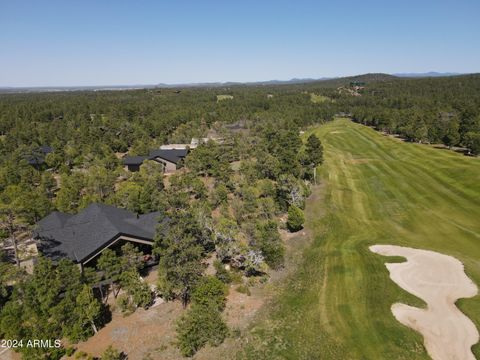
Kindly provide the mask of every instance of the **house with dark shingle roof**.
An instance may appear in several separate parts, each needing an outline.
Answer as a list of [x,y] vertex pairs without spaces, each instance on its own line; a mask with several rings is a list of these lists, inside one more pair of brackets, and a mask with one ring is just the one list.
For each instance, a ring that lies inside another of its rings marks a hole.
[[53,148],[47,145],[43,145],[35,149],[24,157],[27,160],[28,164],[38,169],[40,169],[45,162],[45,158],[48,154],[54,152]]
[[156,162],[162,165],[165,173],[171,173],[176,171],[177,167],[182,160],[187,156],[189,149],[155,149],[157,150],[152,150],[148,156],[128,156],[123,159],[123,163],[129,171],[139,171],[141,165],[147,160],[151,160]]
[[122,161],[125,166],[127,170],[134,172],[135,171],[139,171],[140,167],[143,163],[144,161],[148,159],[148,157],[146,156],[125,156]]
[[166,222],[168,218],[161,218],[159,211],[147,214],[139,215],[127,210],[97,203],[93,203],[75,215],[55,211],[38,222],[34,231],[34,237],[37,242],[37,247],[40,253],[54,261],[67,258],[82,266],[87,264],[98,257],[104,249],[127,242],[133,242],[138,244],[152,246],[157,225],[161,222]]

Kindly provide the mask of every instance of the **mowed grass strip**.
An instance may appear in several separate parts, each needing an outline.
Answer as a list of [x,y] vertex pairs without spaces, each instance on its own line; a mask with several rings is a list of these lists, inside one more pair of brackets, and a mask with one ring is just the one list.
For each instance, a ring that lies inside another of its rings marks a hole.
[[[345,119],[339,119],[310,131],[320,136],[325,148],[325,163],[320,170],[326,192],[323,203],[307,203],[307,227],[314,238],[311,246],[305,251],[303,264],[282,289],[267,319],[261,320],[252,330],[253,338],[245,347],[246,358],[325,359],[429,359],[424,349],[421,335],[397,322],[391,312],[390,307],[395,301],[417,306],[424,306],[422,301],[399,288],[389,277],[385,262],[404,261],[400,258],[384,258],[369,251],[368,247],[373,244],[392,244],[432,250],[454,256],[464,263],[466,272],[475,283],[480,286],[480,159],[466,157],[450,151],[437,149],[428,146],[402,142]],[[474,298],[460,300],[458,306],[480,327],[480,295]],[[480,345],[475,345],[474,353],[480,357]]]

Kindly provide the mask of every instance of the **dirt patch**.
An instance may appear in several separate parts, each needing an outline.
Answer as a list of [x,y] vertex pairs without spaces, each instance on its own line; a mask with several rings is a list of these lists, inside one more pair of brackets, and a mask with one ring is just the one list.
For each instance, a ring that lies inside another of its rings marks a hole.
[[149,284],[152,285],[156,285],[158,281],[158,265],[154,266],[153,266],[148,269],[147,270],[147,275],[143,277],[143,280]]
[[128,153],[129,152],[115,152],[115,156],[117,159],[121,159],[125,157]]
[[[79,343],[76,348],[98,357],[110,344],[116,348],[127,353],[130,360],[152,359],[157,360],[183,359],[175,345],[175,326],[176,320],[184,311],[178,301],[162,303],[148,310],[140,309],[125,318],[121,313],[114,312],[112,320],[94,336],[90,338],[85,342]],[[250,287],[251,295],[236,292],[235,288],[239,285],[230,285],[226,308],[223,314],[225,320],[231,330],[240,330],[245,329],[266,301],[269,284],[258,284]],[[223,352],[227,345],[223,345],[219,348],[204,348],[194,357],[198,359],[211,359],[210,354]],[[149,283],[156,283],[156,271],[152,271],[145,280]],[[230,338],[227,343],[235,341]],[[217,358],[223,358],[220,354]]]
[[182,308],[180,302],[168,302],[147,310],[139,309],[134,313],[126,317],[114,312],[112,320],[94,336],[90,338],[85,342],[79,343],[76,348],[95,356],[100,356],[105,349],[111,344],[116,348],[127,353],[131,360],[142,359],[151,353],[152,349],[163,349],[168,350],[169,354],[164,357],[153,357],[153,359],[168,358],[180,358],[179,354],[171,344],[174,340],[175,332],[174,330],[175,320],[182,312]]
[[297,232],[292,232],[282,229],[280,229],[279,232],[281,237],[284,241],[288,241],[294,238],[297,238],[302,236],[306,236],[306,231],[304,230],[303,229]]
[[255,287],[251,290],[251,295],[240,293],[234,289],[234,284],[230,289],[227,299],[227,305],[224,313],[226,321],[230,329],[243,329],[248,325],[255,315],[257,311],[261,308],[265,301],[265,295],[261,288]]
[[456,307],[455,302],[460,298],[469,298],[475,296],[478,291],[477,287],[465,274],[463,264],[453,257],[430,251],[390,245],[377,245],[369,247],[371,251],[385,256],[404,256],[408,261],[401,263],[386,263],[391,279],[403,289],[425,301],[427,305],[426,310],[398,303],[392,305],[392,312],[397,320],[403,324],[421,333],[424,337],[424,344],[430,356],[435,360],[451,359],[474,360],[475,358],[470,348],[479,341],[479,334],[473,322]]
[[0,359],[5,360],[19,360],[21,359],[21,355],[19,353],[15,353],[15,352],[8,348],[3,348],[5,349],[0,349]]

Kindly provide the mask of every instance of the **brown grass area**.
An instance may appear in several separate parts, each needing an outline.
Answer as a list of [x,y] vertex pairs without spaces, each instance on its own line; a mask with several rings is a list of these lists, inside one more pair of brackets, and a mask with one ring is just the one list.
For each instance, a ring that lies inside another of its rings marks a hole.
[[118,313],[114,313],[112,320],[94,336],[84,342],[78,344],[76,348],[95,356],[100,356],[105,349],[110,345],[122,351],[126,352],[131,360],[141,359],[161,349],[168,350],[168,356],[152,357],[155,359],[169,359],[182,358],[174,346],[170,346],[174,340],[174,330],[175,320],[182,312],[182,305],[178,302],[168,302],[147,310],[139,309],[134,313],[126,317]]

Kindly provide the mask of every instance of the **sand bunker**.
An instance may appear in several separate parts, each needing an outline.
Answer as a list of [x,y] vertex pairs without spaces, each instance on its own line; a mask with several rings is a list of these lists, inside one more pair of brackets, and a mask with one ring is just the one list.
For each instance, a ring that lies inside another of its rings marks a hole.
[[455,306],[456,299],[474,297],[477,293],[477,286],[466,276],[462,263],[453,257],[430,251],[390,245],[376,245],[369,248],[372,252],[386,256],[398,256],[405,257],[408,261],[401,263],[386,263],[391,279],[403,289],[425,301],[428,309],[421,309],[399,303],[393,304],[391,310],[397,320],[403,324],[421,333],[424,337],[424,344],[430,356],[435,360],[465,360],[476,359],[470,348],[479,341],[479,334],[473,322]]

